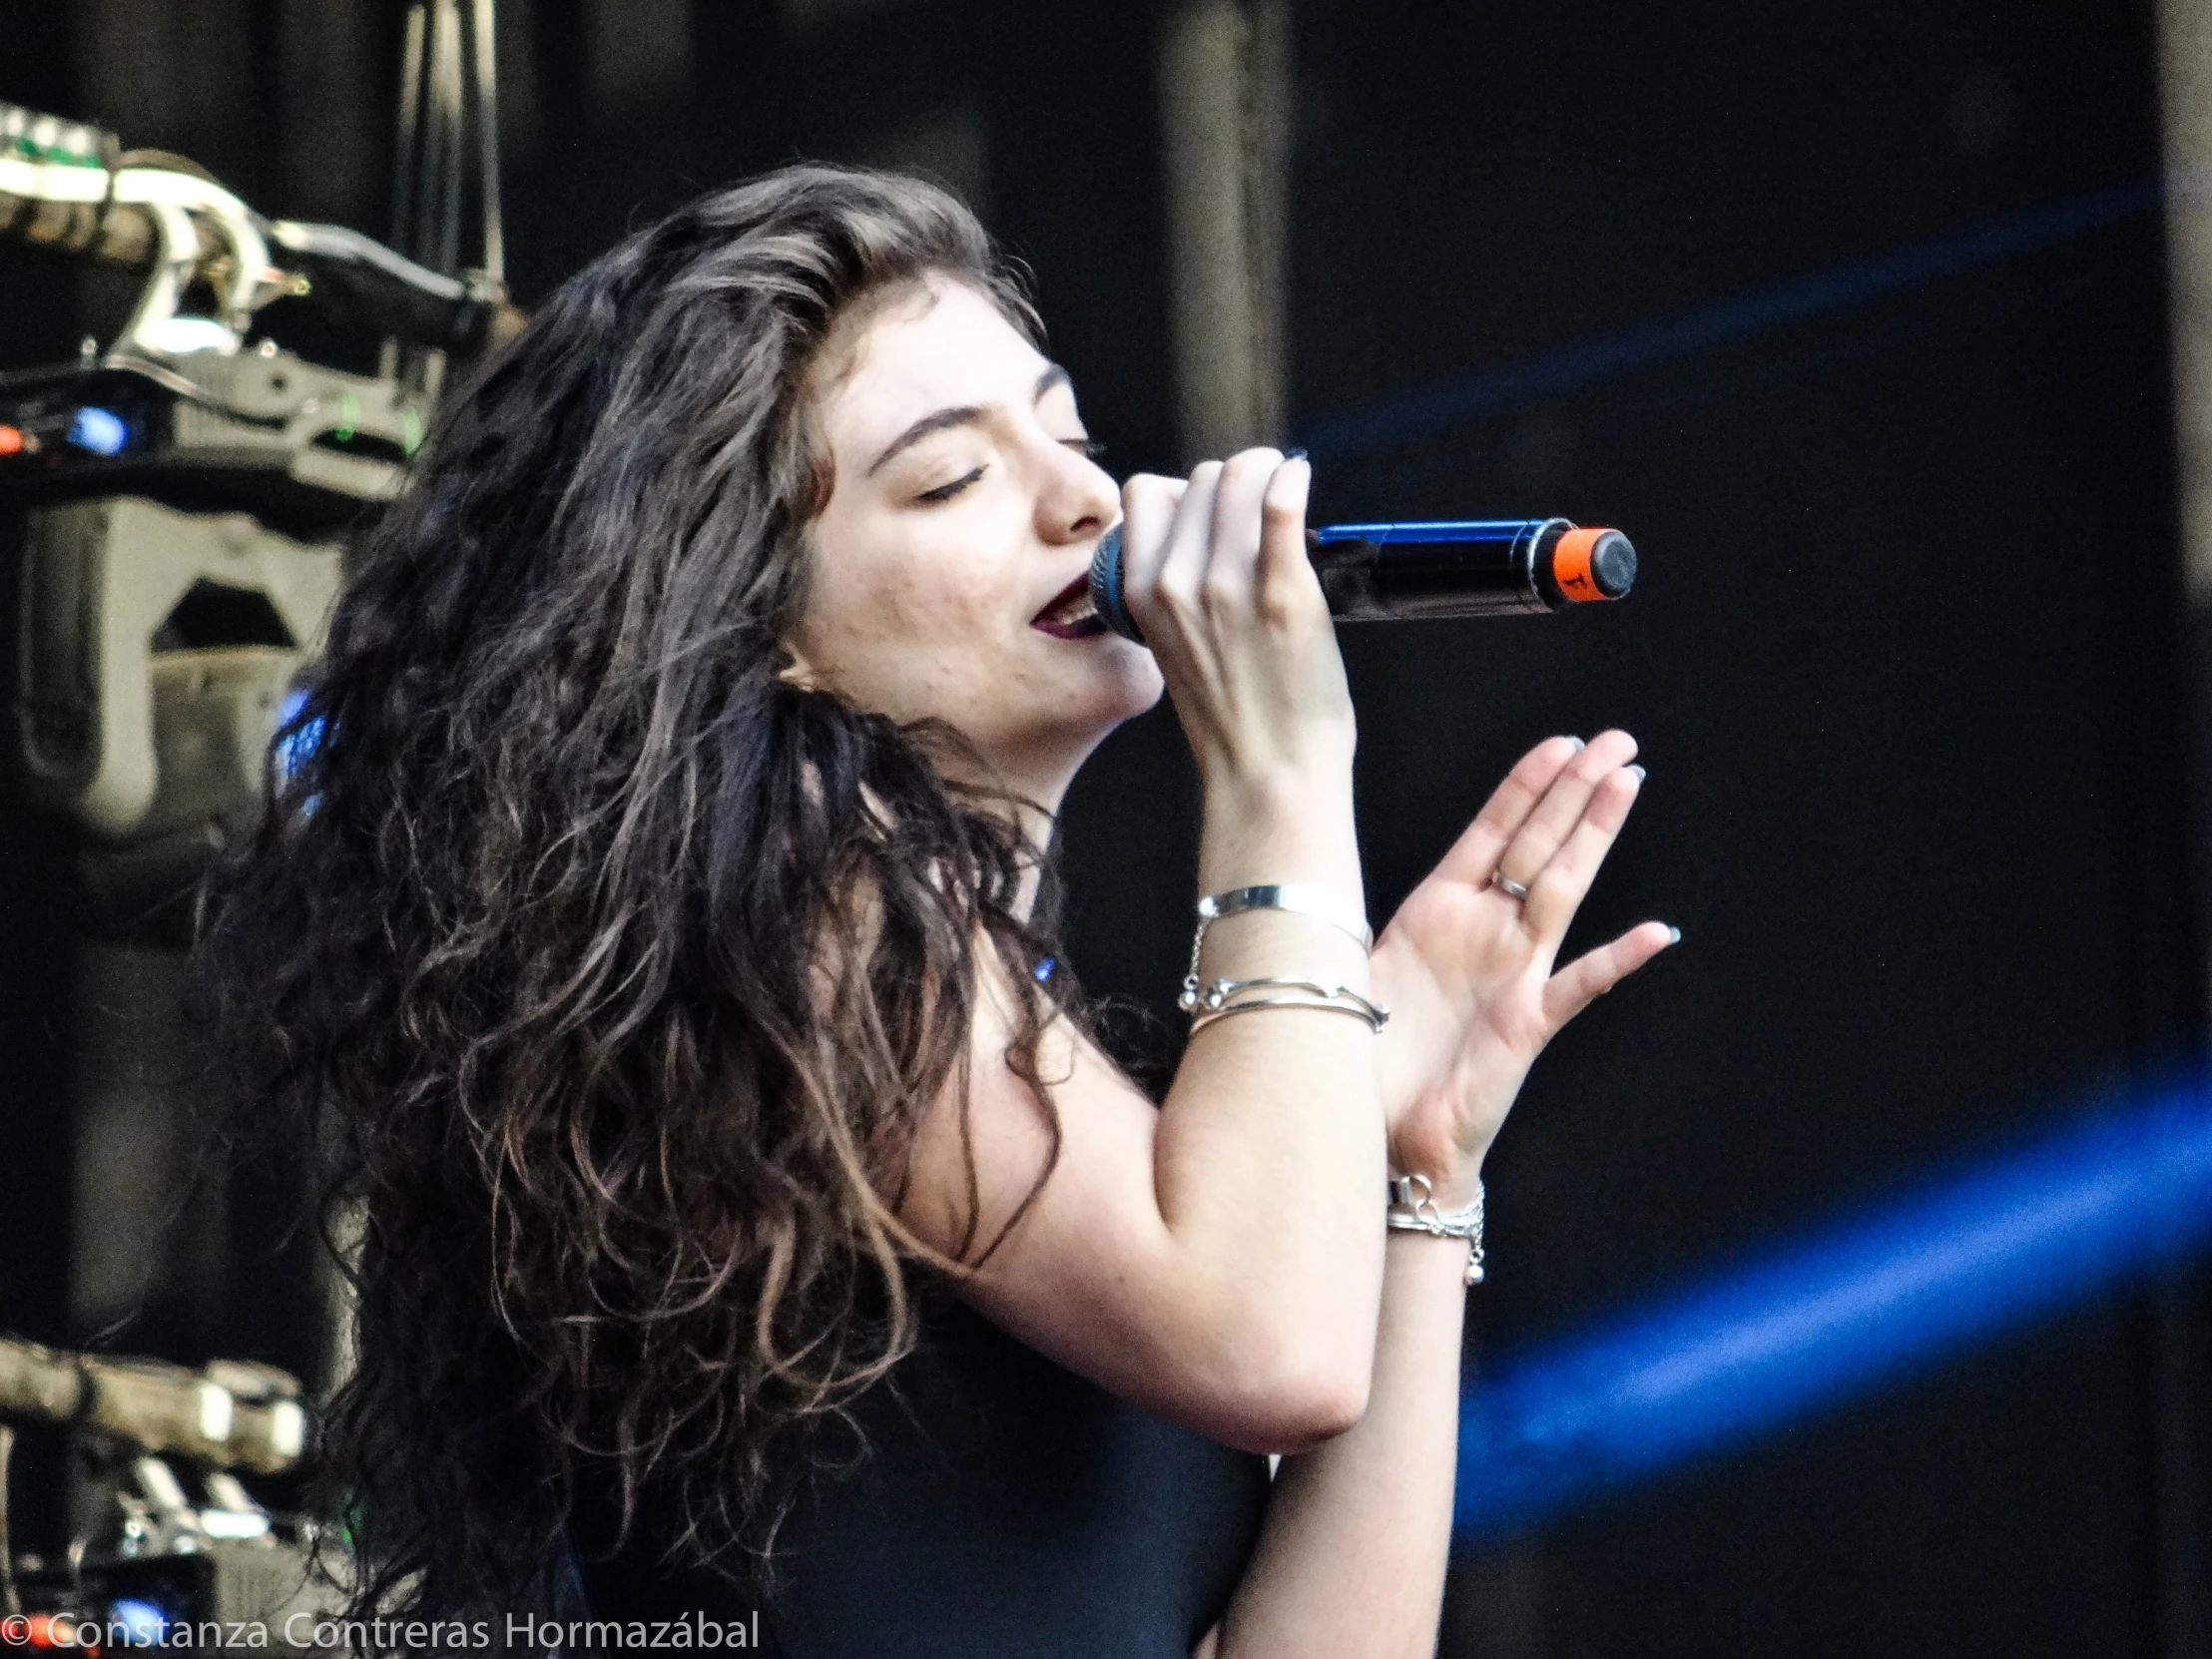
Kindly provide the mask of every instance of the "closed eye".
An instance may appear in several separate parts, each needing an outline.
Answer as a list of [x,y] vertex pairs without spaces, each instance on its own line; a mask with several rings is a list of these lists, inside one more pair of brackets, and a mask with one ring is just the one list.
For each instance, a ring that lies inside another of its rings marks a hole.
[[920,493],[916,499],[926,502],[939,503],[949,500],[982,477],[983,467],[976,467],[963,476],[948,483]]
[[1106,446],[1101,442],[1087,438],[1060,440],[1068,447],[1094,461],[1102,459],[1106,452]]

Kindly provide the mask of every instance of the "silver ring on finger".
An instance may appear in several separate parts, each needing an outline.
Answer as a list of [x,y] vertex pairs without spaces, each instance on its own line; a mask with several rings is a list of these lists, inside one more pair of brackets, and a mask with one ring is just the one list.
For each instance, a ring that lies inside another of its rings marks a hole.
[[1492,874],[1491,883],[1499,888],[1515,900],[1525,900],[1529,890],[1528,886],[1513,879],[1499,869]]

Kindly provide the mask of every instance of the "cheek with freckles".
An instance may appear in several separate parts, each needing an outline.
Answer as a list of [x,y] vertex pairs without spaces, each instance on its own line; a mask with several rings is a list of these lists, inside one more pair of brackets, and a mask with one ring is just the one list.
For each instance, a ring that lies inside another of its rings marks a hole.
[[965,716],[988,689],[984,666],[1003,649],[1007,593],[992,571],[969,560],[918,557],[825,565],[818,573],[812,625],[803,631],[803,648],[818,670],[846,696],[865,707],[903,719]]

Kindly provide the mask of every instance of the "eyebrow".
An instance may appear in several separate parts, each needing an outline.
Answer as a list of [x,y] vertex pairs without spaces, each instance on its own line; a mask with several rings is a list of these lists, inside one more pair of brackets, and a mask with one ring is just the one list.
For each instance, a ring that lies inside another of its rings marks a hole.
[[[983,405],[961,405],[938,409],[916,420],[893,439],[866,469],[867,475],[873,475],[898,454],[919,440],[941,430],[976,423],[990,411]],[[1033,405],[1056,387],[1072,384],[1067,370],[1059,364],[1049,364],[1036,382],[1032,396]]]

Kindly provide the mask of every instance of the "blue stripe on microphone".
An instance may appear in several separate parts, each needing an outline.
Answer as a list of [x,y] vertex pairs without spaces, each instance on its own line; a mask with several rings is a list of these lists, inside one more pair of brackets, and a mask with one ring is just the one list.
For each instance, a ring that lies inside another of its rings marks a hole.
[[1311,533],[1315,541],[1324,544],[1343,542],[1367,542],[1379,545],[1397,543],[1427,544],[1448,543],[1512,543],[1545,527],[1549,519],[1515,519],[1490,521],[1399,521],[1318,526]]

